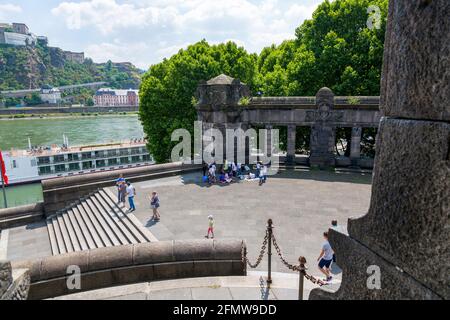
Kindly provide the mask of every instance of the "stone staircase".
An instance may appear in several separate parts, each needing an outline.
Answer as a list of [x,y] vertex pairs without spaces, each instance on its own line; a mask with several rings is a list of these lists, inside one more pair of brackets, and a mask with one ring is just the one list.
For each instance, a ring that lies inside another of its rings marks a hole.
[[117,198],[109,189],[105,188],[92,193],[65,209],[47,218],[47,225],[50,242],[53,255],[56,255],[97,248],[158,241],[141,223],[132,213],[126,213],[126,209],[122,204],[118,204]]

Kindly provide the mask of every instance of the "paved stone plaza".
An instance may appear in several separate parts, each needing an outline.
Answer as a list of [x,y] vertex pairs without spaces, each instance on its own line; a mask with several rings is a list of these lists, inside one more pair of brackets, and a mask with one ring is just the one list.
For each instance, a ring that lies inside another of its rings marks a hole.
[[[316,260],[323,242],[322,233],[330,227],[332,219],[338,220],[341,229],[346,229],[346,222],[349,217],[365,214],[368,209],[371,189],[371,172],[335,171],[337,172],[313,170],[298,167],[294,170],[283,170],[278,174],[269,178],[266,184],[259,186],[257,181],[242,181],[227,185],[208,185],[201,182],[201,172],[135,183],[137,191],[135,216],[159,241],[176,240],[204,239],[208,224],[207,216],[211,214],[215,216],[215,235],[217,239],[243,239],[247,242],[248,256],[253,263],[257,259],[265,233],[267,220],[271,218],[274,222],[274,234],[287,260],[296,265],[300,255],[304,255],[308,261],[309,273],[317,277],[323,278],[316,266]],[[273,248],[273,258],[274,286],[266,291],[266,297],[259,297],[263,289],[260,283],[261,275],[266,275],[267,261],[265,257],[255,273],[249,268],[250,275],[247,279],[235,280],[242,283],[239,288],[234,281],[221,278],[190,281],[188,286],[184,281],[149,283],[95,291],[91,293],[80,294],[77,298],[96,299],[120,298],[125,299],[149,299],[178,298],[195,299],[211,296],[217,299],[297,299],[298,291],[298,275],[288,270],[281,262]],[[45,223],[41,222],[2,231],[1,239],[1,251],[6,258],[13,261],[42,257],[51,255],[48,233]],[[149,203],[150,194],[154,190],[158,192],[161,200],[161,222],[156,223],[150,219],[152,215]],[[329,288],[333,290],[340,286],[341,270],[335,265],[333,271],[335,278]],[[305,285],[305,298],[314,285],[307,281]],[[115,193],[115,187],[109,188]]]
[[[137,194],[135,202],[137,207],[136,216],[153,234],[160,241],[166,240],[199,239],[205,236],[208,224],[207,216],[211,214],[215,217],[215,236],[219,239],[226,239],[230,238],[245,239],[248,247],[248,255],[252,262],[257,258],[265,233],[267,219],[272,218],[275,226],[274,233],[288,261],[296,265],[300,255],[304,255],[309,263],[312,274],[319,275],[315,267],[323,239],[322,235],[331,225],[331,220],[335,219],[344,225],[349,217],[365,214],[368,209],[371,187],[371,173],[312,171],[300,168],[296,170],[282,171],[277,175],[269,178],[267,183],[260,187],[257,181],[243,181],[229,185],[208,185],[201,182],[201,174],[189,174],[181,177],[173,177],[134,184]],[[161,222],[156,223],[152,221],[149,197],[153,190],[158,191],[161,202]],[[280,262],[276,255],[273,261],[274,272],[290,272]],[[267,263],[265,259],[257,270],[267,270]]]

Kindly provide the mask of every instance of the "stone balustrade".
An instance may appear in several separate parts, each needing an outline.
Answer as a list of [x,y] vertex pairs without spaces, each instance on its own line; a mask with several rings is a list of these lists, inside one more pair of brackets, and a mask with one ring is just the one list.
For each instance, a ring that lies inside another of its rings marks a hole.
[[[241,276],[246,275],[246,265],[244,261],[245,242],[238,240],[193,240],[189,241],[172,241],[136,244],[96,249],[55,256],[29,261],[15,262],[12,267],[28,270],[31,282],[28,299],[43,299],[65,295],[78,292],[134,283],[184,278],[222,276]],[[71,290],[67,284],[72,278],[71,266],[76,266],[80,271],[80,288]]]

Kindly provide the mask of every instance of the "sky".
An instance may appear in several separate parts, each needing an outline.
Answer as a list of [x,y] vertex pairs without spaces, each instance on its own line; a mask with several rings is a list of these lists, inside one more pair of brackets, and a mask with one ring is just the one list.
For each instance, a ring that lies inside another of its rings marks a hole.
[[312,13],[323,0],[131,0],[127,1],[117,0],[71,0],[67,1],[51,0],[0,0],[0,22],[19,22],[26,23],[34,34],[48,36],[50,45],[77,52],[82,51],[96,62],[111,60],[115,62],[131,62],[143,70],[147,70],[149,66],[159,62],[191,44],[204,39],[213,44],[231,40],[244,47],[250,52],[260,52],[261,49],[274,43],[279,44],[284,40],[294,38],[296,28],[306,19],[311,18]]

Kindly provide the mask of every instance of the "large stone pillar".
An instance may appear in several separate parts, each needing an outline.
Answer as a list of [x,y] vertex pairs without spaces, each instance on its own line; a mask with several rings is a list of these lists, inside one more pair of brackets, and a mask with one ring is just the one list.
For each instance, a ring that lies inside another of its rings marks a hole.
[[[196,94],[198,101],[196,105],[198,120],[203,122],[202,126],[205,137],[203,144],[203,148],[207,147],[213,141],[215,141],[214,146],[218,153],[222,152],[222,159],[217,159],[216,163],[223,163],[227,156],[227,146],[231,147],[230,151],[229,160],[235,160],[237,151],[236,147],[230,140],[230,144],[227,144],[227,129],[231,129],[235,130],[241,127],[241,116],[242,108],[239,104],[240,99],[244,97],[250,97],[250,91],[247,86],[238,80],[222,74],[208,81],[203,81],[199,83]],[[215,139],[210,135],[206,134],[208,129],[216,129],[220,131],[221,135],[221,139]]]
[[328,88],[321,88],[316,95],[316,100],[317,110],[311,118],[314,122],[314,123],[311,129],[310,146],[310,155],[309,162],[311,167],[317,167],[323,169],[329,168],[335,166],[335,127],[330,124],[330,120],[333,120],[334,114],[333,110],[334,102],[334,93]]
[[362,128],[360,127],[353,127],[352,130],[350,148],[350,157],[351,165],[354,166],[359,166],[359,161],[361,154],[361,144]]
[[[328,294],[321,290],[312,290],[310,299],[450,299],[450,230],[449,226],[450,206],[450,95],[450,2],[446,0],[398,0],[389,2],[389,12],[382,79],[381,108],[384,115],[381,121],[377,138],[377,152],[373,177],[372,197],[369,212],[365,216],[348,221],[348,236],[334,231],[330,231],[330,240],[343,270],[343,277],[341,287],[336,294]],[[380,286],[371,286],[378,276]]]
[[289,125],[287,128],[287,148],[286,163],[290,165],[296,164],[295,163],[296,141],[296,126],[294,125]]

